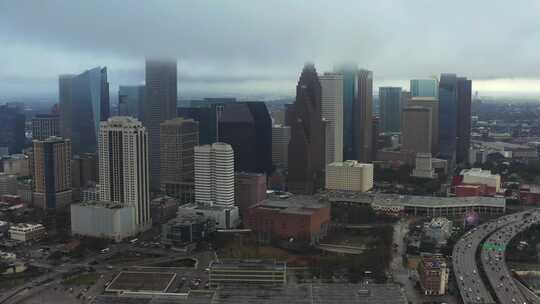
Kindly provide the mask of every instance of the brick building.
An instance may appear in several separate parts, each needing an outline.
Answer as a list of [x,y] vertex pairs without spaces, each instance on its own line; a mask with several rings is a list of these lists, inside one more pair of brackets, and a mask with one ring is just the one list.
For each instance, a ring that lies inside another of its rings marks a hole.
[[519,190],[519,196],[521,201],[525,204],[540,204],[540,185],[522,185]]
[[421,255],[420,261],[418,265],[418,271],[420,284],[421,288],[425,295],[442,295],[446,294],[448,288],[449,272],[448,264],[442,254],[426,254]]
[[266,198],[266,175],[262,173],[258,173],[236,172],[235,175],[235,203],[238,207],[241,218],[243,219],[247,216],[247,212],[250,207],[260,202]]
[[273,240],[289,240],[304,243],[317,243],[321,238],[325,237],[330,223],[330,206],[327,202],[321,201],[316,198],[309,196],[292,196],[289,194],[275,193],[267,199],[249,208],[246,222],[246,226],[254,231],[261,242],[269,242]]

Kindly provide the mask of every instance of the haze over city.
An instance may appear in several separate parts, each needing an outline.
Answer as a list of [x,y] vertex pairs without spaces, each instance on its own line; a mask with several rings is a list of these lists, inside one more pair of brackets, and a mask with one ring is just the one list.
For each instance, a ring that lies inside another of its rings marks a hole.
[[179,93],[181,98],[209,95],[250,95],[293,96],[298,69],[307,61],[314,62],[319,70],[331,70],[336,63],[354,62],[373,71],[375,85],[405,85],[410,78],[426,78],[448,71],[466,75],[473,80],[473,91],[479,91],[481,95],[508,96],[540,96],[540,62],[537,57],[540,50],[540,19],[540,3],[536,1],[472,1],[341,1],[337,3],[325,1],[213,1],[87,1],[23,1],[0,1],[0,97],[16,97],[57,96],[57,75],[77,72],[99,65],[108,67],[112,92],[121,83],[144,83],[144,57],[161,55],[179,58]]

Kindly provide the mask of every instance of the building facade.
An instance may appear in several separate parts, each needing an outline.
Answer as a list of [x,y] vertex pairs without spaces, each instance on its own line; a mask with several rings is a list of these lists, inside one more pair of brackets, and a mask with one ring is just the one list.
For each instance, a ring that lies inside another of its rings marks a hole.
[[288,149],[291,136],[291,129],[289,126],[275,125],[272,128],[272,158],[273,166],[277,169],[284,169],[288,168]]
[[412,79],[410,82],[410,87],[411,97],[427,97],[438,98],[438,83],[437,79]]
[[445,295],[448,288],[449,272],[450,272],[448,264],[446,260],[442,254],[422,254],[418,268],[420,286],[425,295]]
[[67,208],[72,201],[72,192],[71,159],[72,153],[70,140],[56,137],[50,137],[43,141],[33,141],[34,194],[33,197],[35,207],[46,210],[55,210]]
[[423,107],[431,109],[431,128],[432,140],[431,138],[432,145],[431,150],[434,155],[438,154],[439,144],[439,100],[435,97],[412,97],[408,102],[404,104],[406,108],[407,107]]
[[187,203],[194,202],[194,152],[195,146],[199,146],[199,123],[191,119],[187,119],[178,117],[161,123],[160,128],[160,137],[161,152],[160,150],[161,166],[160,179],[161,189],[165,194],[180,199],[180,203]]
[[372,137],[373,119],[373,72],[362,69],[358,71],[357,94],[357,100],[356,107],[353,111],[358,120],[354,122],[355,128],[355,132],[354,132],[357,149],[357,153],[356,158],[351,158],[366,163],[371,162],[373,143]]
[[449,160],[454,160],[456,151],[457,121],[458,105],[458,84],[456,74],[441,74],[439,85],[439,151],[441,158]]
[[3,155],[19,153],[22,151],[25,143],[25,118],[18,108],[7,105],[2,105],[0,108],[0,149]]
[[46,228],[41,224],[36,224],[20,223],[18,224],[10,225],[8,232],[10,237],[10,239],[24,242],[38,240],[42,238],[46,235]]
[[124,206],[133,208],[132,224],[139,232],[151,227],[150,208],[148,150],[148,135],[144,126],[135,118],[124,116],[116,116],[101,124],[99,140],[99,198],[103,201],[118,203]]
[[401,99],[402,95],[402,91],[401,87],[380,87],[379,90],[380,116],[380,131],[386,133],[401,132],[401,119],[402,103]]
[[137,230],[133,223],[133,206],[124,205],[120,203],[116,203],[104,201],[89,201],[84,203],[71,205],[71,231],[73,235],[80,236],[109,239],[118,242],[137,234]]
[[471,143],[471,109],[472,87],[472,81],[464,77],[458,77],[457,82],[458,88],[458,92],[457,127],[456,160],[459,163],[468,163],[468,155]]
[[431,139],[432,141],[432,116],[430,108],[420,107],[413,106],[415,107],[407,107],[403,109],[402,145],[401,151],[413,153],[431,153],[432,144]]
[[287,108],[287,122],[291,128],[291,139],[289,144],[288,159],[288,178],[287,182],[289,191],[301,194],[311,194],[323,186],[324,178],[324,154],[325,150],[324,141],[325,131],[322,119],[321,91],[321,87],[315,66],[311,64],[306,64],[300,76],[296,90],[296,99],[294,105]]
[[119,116],[130,116],[138,119],[142,121],[143,119],[144,107],[144,103],[145,85],[137,85],[135,86],[119,86],[118,97],[118,106]]
[[235,177],[235,202],[239,209],[240,216],[243,220],[247,216],[247,212],[250,207],[258,203],[266,198],[267,183],[266,182],[266,175],[261,173],[236,172]]
[[326,123],[325,148],[325,164],[342,161],[343,157],[343,75],[332,73],[326,73],[319,76],[320,84],[321,84],[322,118]]
[[97,140],[100,122],[108,119],[110,113],[109,102],[109,84],[107,81],[107,72],[106,68],[97,67],[86,71],[78,75],[61,75],[59,79],[60,133],[62,137],[71,140],[73,152],[74,154],[85,153],[95,153],[97,150]]
[[371,164],[359,163],[353,160],[342,162],[336,162],[328,164],[326,168],[326,189],[333,190],[355,191],[364,192],[371,190],[373,187],[373,165]]
[[256,172],[260,173],[271,174],[272,170],[272,123],[265,102],[231,102],[222,106],[219,117],[218,141],[226,143],[233,147],[235,159],[235,171]]
[[146,84],[143,110],[143,123],[148,132],[150,175],[151,190],[159,190],[160,186],[160,171],[161,167],[160,162],[160,124],[165,121],[173,118],[177,116],[177,64],[176,60],[146,60],[145,70]]
[[232,148],[229,144],[219,142],[211,145],[195,146],[195,200],[198,205],[214,205],[226,207],[234,206],[235,199],[234,192],[234,152]]
[[32,118],[31,122],[32,126],[32,138],[35,140],[44,140],[52,136],[56,137],[60,136],[60,116],[57,114],[39,114]]

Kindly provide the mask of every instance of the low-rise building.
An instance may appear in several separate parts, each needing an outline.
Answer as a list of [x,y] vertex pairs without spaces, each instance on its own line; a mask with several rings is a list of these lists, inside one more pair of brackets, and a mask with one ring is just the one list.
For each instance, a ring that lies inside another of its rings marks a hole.
[[286,284],[287,278],[287,266],[286,262],[271,260],[226,260],[211,261],[210,266],[209,279],[211,287],[216,287],[223,284],[254,284],[277,285],[282,285]]
[[415,164],[415,168],[413,170],[412,176],[420,178],[425,178],[432,179],[436,177],[435,172],[433,168],[432,161],[432,157],[430,153],[417,153],[416,156]]
[[451,221],[443,217],[434,218],[429,222],[424,223],[423,229],[425,236],[435,241],[437,245],[441,246],[445,245],[447,240],[450,236],[452,232],[452,228],[453,226]]
[[318,243],[320,239],[326,237],[330,222],[330,205],[325,201],[313,196],[297,196],[285,195],[277,193],[272,195],[258,204],[251,207],[248,212],[246,223],[246,227],[251,229],[256,233],[258,240],[265,243],[275,240],[286,240],[311,244]]
[[492,193],[496,193],[500,192],[500,187],[501,179],[500,175],[496,174],[491,174],[491,171],[487,170],[483,170],[479,168],[472,168],[470,169],[465,169],[461,171],[460,176],[462,176],[462,184],[473,184],[486,185],[488,192]]
[[418,267],[419,280],[421,288],[425,295],[442,295],[446,294],[448,288],[449,272],[448,264],[445,258],[442,254],[421,254],[421,258]]
[[159,197],[152,200],[150,204],[150,210],[152,219],[152,223],[156,225],[160,225],[165,223],[170,220],[175,218],[179,204],[177,199],[167,196],[162,196],[164,197]]
[[118,242],[126,238],[136,235],[137,229],[135,222],[135,217],[133,207],[124,205],[119,203],[103,201],[91,201],[83,203],[71,205],[71,230],[73,235],[94,237],[114,240]]
[[373,188],[373,164],[360,163],[355,160],[349,160],[342,162],[334,162],[327,165],[326,170],[326,189],[333,190],[355,191],[364,192],[368,191]]
[[2,157],[3,171],[5,174],[21,176],[26,176],[30,175],[29,168],[29,160],[27,155],[21,154],[13,154],[11,155]]
[[540,185],[534,184],[535,185],[528,184],[526,185],[522,185],[519,190],[519,196],[522,203],[527,204],[540,204]]
[[12,194],[13,195],[17,194],[17,176],[12,174],[2,173],[0,173],[0,195]]
[[206,205],[192,204],[186,204],[178,207],[178,211],[177,215],[180,217],[186,215],[202,215],[208,218],[211,218],[215,223],[216,229],[233,229],[237,227],[239,223],[239,212],[238,207],[234,206]]
[[9,227],[9,231],[10,239],[25,242],[29,241],[38,240],[45,236],[46,232],[46,228],[41,224],[17,223],[19,224],[14,224]]
[[214,220],[203,215],[193,214],[188,215],[184,215],[171,220],[162,225],[161,239],[164,244],[173,245],[183,245],[189,243],[201,241],[205,239],[211,233],[215,232],[215,224]]

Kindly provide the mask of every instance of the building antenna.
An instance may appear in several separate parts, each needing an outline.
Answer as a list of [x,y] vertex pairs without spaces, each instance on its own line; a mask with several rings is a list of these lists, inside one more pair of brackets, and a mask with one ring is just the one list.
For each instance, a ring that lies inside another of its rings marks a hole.
[[216,108],[216,142],[219,142],[219,123],[221,116],[221,115],[223,111],[223,105],[217,105]]

